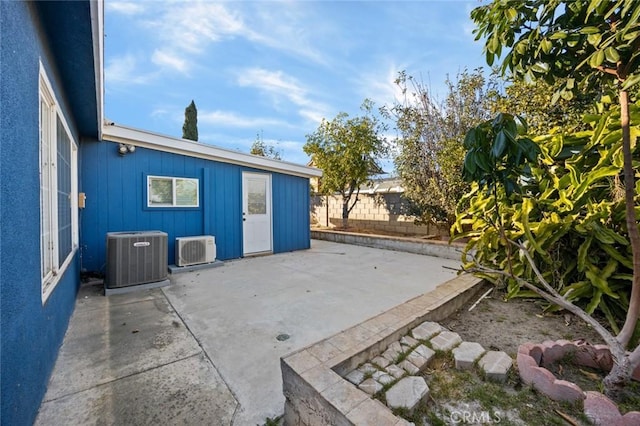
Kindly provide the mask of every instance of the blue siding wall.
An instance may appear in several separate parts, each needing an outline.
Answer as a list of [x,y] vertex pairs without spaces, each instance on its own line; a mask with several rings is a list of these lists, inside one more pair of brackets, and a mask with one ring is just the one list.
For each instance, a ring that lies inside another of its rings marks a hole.
[[[138,147],[135,152],[120,157],[117,152],[118,144],[104,141],[82,143],[81,190],[86,193],[86,208],[81,212],[82,269],[105,272],[105,240],[107,232],[157,230],[169,233],[169,264],[174,263],[175,237],[212,235],[216,238],[217,258],[223,260],[241,257],[243,253],[242,246],[242,202],[241,197],[242,171],[262,172],[257,170],[234,165]],[[309,179],[272,173],[274,253],[309,248]],[[146,175],[200,178],[200,207],[196,209],[150,209],[146,207]]]
[[274,252],[283,252],[310,248],[310,217],[309,212],[310,192],[309,180],[281,174],[274,174],[272,181],[273,189],[273,216]]
[[39,141],[39,102],[38,98],[39,58],[41,58],[73,133],[77,140],[75,121],[69,116],[64,95],[61,91],[55,62],[51,58],[39,24],[39,19],[34,4],[25,2],[2,2],[0,6],[1,26],[0,73],[2,80],[0,87],[0,183],[0,263],[1,279],[0,283],[1,409],[0,418],[3,425],[30,425],[34,421],[73,309],[79,278],[79,262],[76,256],[44,306],[41,301],[40,258]]

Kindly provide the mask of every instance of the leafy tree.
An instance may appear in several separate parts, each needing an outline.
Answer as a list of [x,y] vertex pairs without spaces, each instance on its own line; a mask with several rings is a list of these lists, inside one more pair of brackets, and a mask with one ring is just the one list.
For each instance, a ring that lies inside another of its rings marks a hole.
[[494,91],[495,98],[491,101],[491,110],[495,114],[501,111],[511,111],[516,112],[525,119],[528,125],[529,132],[536,135],[547,134],[556,130],[568,131],[581,130],[588,130],[588,125],[582,121],[583,115],[597,112],[593,99],[600,99],[601,92],[595,90],[585,93],[581,92],[576,94],[571,100],[560,98],[553,105],[551,101],[553,94],[566,82],[562,79],[552,85],[542,81],[531,82],[511,78],[503,92]]
[[281,160],[281,156],[279,151],[271,144],[266,143],[263,139],[261,133],[258,133],[254,142],[251,147],[250,154],[255,155],[261,156],[278,160]]
[[481,69],[477,69],[472,72],[464,71],[457,75],[455,82],[447,78],[446,83],[448,92],[444,101],[440,102],[434,97],[425,84],[401,72],[395,82],[404,94],[403,100],[385,112],[386,117],[394,122],[399,135],[397,142],[399,151],[394,160],[396,169],[405,189],[404,195],[410,202],[412,215],[416,216],[418,223],[432,221],[452,223],[455,218],[455,207],[462,195],[469,190],[469,185],[462,180],[460,173],[464,151],[462,141],[468,129],[489,117],[489,90]]
[[373,113],[373,102],[365,100],[360,108],[365,112],[363,116],[350,118],[347,113],[341,112],[331,121],[323,120],[315,132],[307,136],[307,141],[303,148],[304,152],[310,156],[315,166],[323,170],[323,175],[319,184],[319,194],[328,194],[339,193],[342,197],[342,222],[343,228],[347,228],[349,214],[358,202],[359,187],[370,181],[371,171],[380,170],[377,160],[387,152],[386,142],[380,134],[385,130],[384,126]]
[[[459,215],[456,230],[460,233],[465,225],[472,228],[458,235],[471,239],[465,249],[465,256],[475,249],[473,260],[464,267],[493,282],[506,281],[509,296],[540,296],[552,303],[573,313],[592,325],[610,347],[616,365],[604,382],[608,394],[614,397],[640,362],[640,346],[629,354],[619,340],[590,316],[598,306],[617,331],[614,315],[616,311],[626,312],[629,306],[627,297],[628,281],[632,279],[632,253],[624,233],[624,200],[614,195],[616,189],[610,185],[610,178],[620,173],[623,167],[622,140],[615,134],[620,131],[619,116],[609,111],[601,116],[589,116],[588,120],[593,126],[591,130],[567,135],[554,135],[537,138],[537,144],[525,136],[526,126],[508,114],[502,114],[470,131],[465,140],[466,154],[463,172],[466,179],[475,183],[470,195],[470,208]],[[633,117],[640,118],[640,104],[631,107]],[[635,125],[634,130],[640,132],[640,127]],[[573,304],[580,303],[584,310]]]
[[183,134],[183,139],[198,141],[197,116],[197,109],[193,99],[190,104],[185,108],[185,120],[182,128]]
[[[477,25],[477,40],[484,37],[487,62],[491,66],[496,57],[500,58],[503,50],[507,51],[500,67],[502,74],[511,73],[514,78],[528,81],[541,80],[553,85],[559,78],[566,79],[551,101],[561,98],[571,100],[576,92],[594,87],[612,91],[612,99],[616,94],[619,104],[620,128],[616,134],[622,141],[626,228],[631,247],[633,272],[630,301],[625,323],[616,339],[622,347],[628,346],[640,315],[640,236],[635,210],[635,188],[629,105],[629,89],[640,83],[640,2],[632,0],[575,0],[569,1],[551,0],[495,0],[491,4],[474,9],[470,15]],[[626,358],[616,365],[605,381],[608,389],[624,384],[629,378],[631,365],[640,363],[640,348],[636,348],[630,359]]]

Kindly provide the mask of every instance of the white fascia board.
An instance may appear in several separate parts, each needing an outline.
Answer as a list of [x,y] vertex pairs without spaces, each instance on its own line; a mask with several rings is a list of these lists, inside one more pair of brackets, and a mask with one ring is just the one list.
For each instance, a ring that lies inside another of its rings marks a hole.
[[208,144],[181,139],[114,124],[104,124],[102,131],[104,140],[120,143],[130,144],[140,147],[221,162],[235,164],[258,169],[309,178],[322,176],[322,171],[319,169],[282,161],[220,148]]
[[95,1],[90,1],[90,12],[93,42],[94,62],[96,97],[96,102],[98,130],[98,139],[102,140],[102,130],[104,119],[104,71],[103,67],[104,61],[104,0],[97,0]]

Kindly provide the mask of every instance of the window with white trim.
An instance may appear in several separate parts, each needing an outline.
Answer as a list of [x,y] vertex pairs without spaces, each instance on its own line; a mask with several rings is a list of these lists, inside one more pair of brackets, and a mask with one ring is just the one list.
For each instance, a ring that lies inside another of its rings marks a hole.
[[199,180],[194,178],[163,177],[159,176],[147,176],[147,207],[199,207]]
[[40,181],[41,260],[42,298],[43,304],[55,287],[69,264],[78,245],[77,190],[77,146],[72,137],[65,119],[59,107],[44,69],[41,63],[40,68],[39,95],[40,101],[39,107]]

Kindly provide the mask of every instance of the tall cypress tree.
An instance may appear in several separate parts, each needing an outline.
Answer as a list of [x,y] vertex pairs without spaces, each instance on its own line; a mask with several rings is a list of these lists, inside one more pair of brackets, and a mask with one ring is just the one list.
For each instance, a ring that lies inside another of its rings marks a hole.
[[197,141],[198,141],[197,116],[197,109],[193,99],[190,104],[186,107],[185,112],[185,120],[182,128],[183,134],[182,138]]

